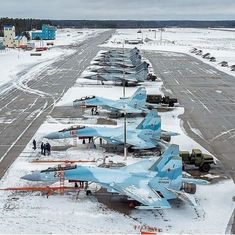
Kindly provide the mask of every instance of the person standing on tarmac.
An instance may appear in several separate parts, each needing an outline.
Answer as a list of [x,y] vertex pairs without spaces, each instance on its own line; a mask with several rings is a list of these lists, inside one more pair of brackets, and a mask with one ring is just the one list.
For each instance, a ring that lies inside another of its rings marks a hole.
[[45,146],[46,154],[47,155],[49,156],[51,152],[51,145],[47,142]]
[[42,141],[41,146],[41,154],[45,156],[46,154],[46,146]]
[[48,143],[47,147],[48,155],[48,157],[51,153],[51,145]]
[[44,155],[44,149],[45,147],[43,141],[41,144],[41,154]]
[[33,150],[36,150],[36,140],[34,138],[33,143]]

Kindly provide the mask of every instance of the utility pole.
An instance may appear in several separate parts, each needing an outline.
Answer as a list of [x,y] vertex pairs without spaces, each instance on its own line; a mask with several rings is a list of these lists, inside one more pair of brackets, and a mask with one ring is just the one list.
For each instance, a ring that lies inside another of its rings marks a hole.
[[162,43],[162,36],[163,28],[158,29],[160,30],[160,46]]
[[[127,130],[126,115],[126,104],[124,107],[124,160],[128,159],[127,158],[127,143],[126,145],[127,139]],[[124,61],[124,40],[123,43],[123,99],[125,99],[125,89],[126,83],[124,79],[125,77]]]
[[152,30],[154,31],[154,37],[156,40],[157,34],[157,30],[156,29]]
[[127,142],[126,144],[127,140],[127,127],[126,112],[126,108],[125,106],[124,117],[124,160],[127,160]]
[[125,74],[124,61],[124,51],[125,53],[124,44],[124,40],[123,42],[123,83],[122,81],[123,87],[123,96],[125,99],[125,80],[124,82]]

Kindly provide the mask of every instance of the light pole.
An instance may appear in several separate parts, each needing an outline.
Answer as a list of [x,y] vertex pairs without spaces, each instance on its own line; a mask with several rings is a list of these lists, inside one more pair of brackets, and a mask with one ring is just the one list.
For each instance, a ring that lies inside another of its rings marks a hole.
[[151,31],[154,31],[154,38],[156,39],[157,34],[157,30],[155,29]]
[[163,28],[161,28],[159,29],[160,33],[160,46],[162,43],[162,36]]
[[128,159],[127,158],[127,142],[126,144],[127,140],[127,129],[126,114],[126,108],[125,106],[124,115],[124,160]]
[[[124,133],[124,160],[128,159],[127,158],[127,143],[126,145],[127,139],[127,130],[126,115],[126,105],[124,105],[124,131],[123,129]],[[125,89],[126,83],[124,79],[125,77],[124,61],[124,40],[123,43],[123,99],[125,99]]]
[[123,83],[122,81],[123,87],[123,98],[125,98],[125,80],[124,82],[125,74],[124,61],[124,51],[125,53],[124,44],[124,40],[123,42]]

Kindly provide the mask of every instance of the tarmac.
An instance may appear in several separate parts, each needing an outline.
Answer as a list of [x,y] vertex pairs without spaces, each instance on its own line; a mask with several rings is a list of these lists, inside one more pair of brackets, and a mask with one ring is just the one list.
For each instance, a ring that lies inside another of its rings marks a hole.
[[[191,56],[181,53],[144,51],[144,56],[149,59],[157,76],[161,78],[164,83],[165,93],[178,99],[179,103],[185,108],[185,112],[182,116],[183,126],[188,135],[198,142],[222,162],[228,174],[235,180],[235,159],[234,155],[235,149],[235,80],[233,76],[230,76],[210,66]],[[54,105],[75,82],[80,75],[100,49],[98,45],[108,39],[114,31],[110,30],[88,39],[79,44],[67,47],[77,50],[74,54],[68,56],[54,63],[34,77],[21,83],[20,78],[24,76],[28,71],[26,70],[18,74],[19,80],[15,85],[8,83],[3,87],[8,91],[0,95],[0,179],[9,167],[20,154],[49,114],[60,114],[62,118],[67,115],[67,111],[74,117],[82,115],[71,110],[61,112],[61,110],[58,106],[55,110]],[[170,89],[173,93],[168,93]]]
[[[144,56],[149,59],[153,67],[155,74],[162,79],[165,89],[164,94],[178,99],[179,103],[186,109],[181,118],[183,122],[183,127],[188,135],[213,154],[216,158],[220,160],[224,167],[221,169],[225,170],[225,174],[230,175],[235,183],[235,79],[234,77],[222,72],[211,66],[189,55],[181,53],[163,52],[157,52],[145,51]],[[228,225],[226,233],[235,233],[235,209]]]
[[103,32],[80,43],[64,47],[75,49],[76,52],[64,58],[59,59],[58,61],[52,64],[45,70],[38,74],[34,77],[21,82],[21,78],[29,71],[25,70],[18,74],[18,79],[13,82],[10,82],[0,88],[1,92],[5,88],[6,92],[0,94],[0,177],[1,178],[9,167],[20,154],[31,139],[41,124],[45,121],[47,116],[51,114],[54,109],[55,104],[69,88],[73,86],[77,79],[100,49],[98,46],[110,37],[113,32],[114,31],[111,30]]

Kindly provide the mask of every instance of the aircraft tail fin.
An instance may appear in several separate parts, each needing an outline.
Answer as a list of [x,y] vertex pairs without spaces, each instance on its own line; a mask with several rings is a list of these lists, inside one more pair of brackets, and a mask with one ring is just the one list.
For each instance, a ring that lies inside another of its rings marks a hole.
[[130,106],[137,109],[139,108],[143,108],[145,107],[147,95],[146,90],[144,87],[139,87],[141,88],[138,88],[132,96],[129,103]]
[[138,52],[134,52],[132,53],[131,53],[129,57],[131,61],[137,59],[135,58],[140,58],[141,57]]
[[131,48],[130,53],[131,55],[137,53],[139,53],[139,49],[136,47],[132,49]]
[[137,65],[141,64],[141,56],[139,55],[134,55],[136,56],[132,55],[134,56],[130,57],[130,59],[132,63],[134,66],[139,66]]
[[149,67],[148,63],[146,63],[145,61],[140,64],[136,66],[135,71],[137,72],[143,69],[148,69],[148,65]]
[[[174,168],[178,170],[176,171],[180,171],[177,175],[183,174],[182,173],[182,159],[180,159],[179,154],[179,146],[174,144],[173,144],[169,146],[169,147],[161,156],[150,168],[149,170],[153,171],[162,172],[166,171],[168,175],[169,174],[175,173],[173,170]],[[173,158],[175,158],[177,162],[173,161],[171,163],[172,166],[168,166],[170,162]],[[168,170],[171,169],[171,171]]]
[[143,68],[141,70],[137,71],[136,70],[135,76],[138,81],[145,81],[147,78],[148,72],[148,68]]
[[161,119],[156,110],[151,110],[144,119],[137,127],[137,129],[149,129],[155,132],[155,137],[160,138],[161,130]]

